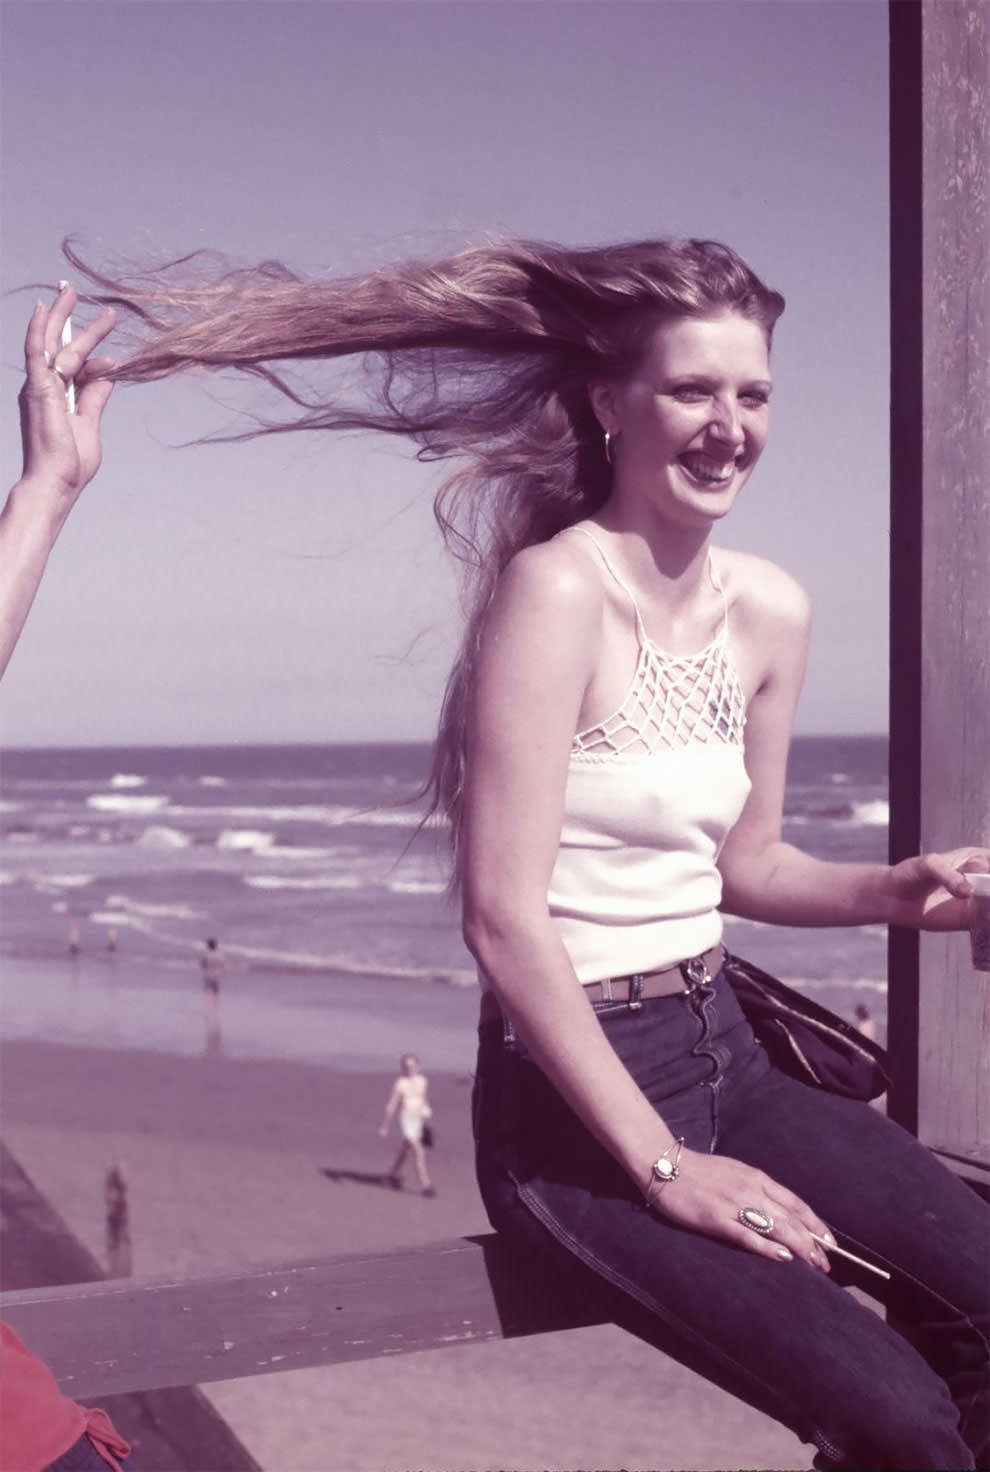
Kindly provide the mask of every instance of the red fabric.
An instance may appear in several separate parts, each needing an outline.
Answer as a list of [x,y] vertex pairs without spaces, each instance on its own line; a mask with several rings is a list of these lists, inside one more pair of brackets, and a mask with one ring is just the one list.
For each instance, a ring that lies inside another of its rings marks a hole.
[[112,1472],[120,1472],[120,1461],[130,1453],[130,1446],[116,1430],[106,1412],[101,1408],[89,1408],[84,1410],[86,1421],[85,1429],[95,1449],[112,1470]]
[[104,1410],[82,1408],[60,1392],[52,1373],[7,1325],[0,1323],[0,1472],[41,1472],[70,1448],[84,1433],[88,1433],[97,1451],[114,1471],[118,1472],[118,1459],[127,1455],[130,1446],[118,1435]]

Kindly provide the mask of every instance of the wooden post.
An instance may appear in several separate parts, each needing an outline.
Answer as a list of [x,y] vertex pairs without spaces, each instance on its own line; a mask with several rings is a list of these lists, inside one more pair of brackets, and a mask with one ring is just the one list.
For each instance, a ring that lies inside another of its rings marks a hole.
[[[990,201],[990,10],[984,0],[891,0],[892,441],[891,698],[891,857],[990,840]],[[890,1111],[962,1174],[975,1181],[990,1182],[990,1076],[985,1065],[990,1019],[989,979],[971,968],[967,936],[893,933],[890,948],[890,1043],[896,1077]]]

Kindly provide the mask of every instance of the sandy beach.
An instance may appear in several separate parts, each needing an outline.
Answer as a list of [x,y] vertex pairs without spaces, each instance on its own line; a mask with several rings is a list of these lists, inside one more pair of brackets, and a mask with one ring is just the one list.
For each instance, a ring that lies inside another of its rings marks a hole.
[[[470,1073],[429,1070],[438,1141],[430,1159],[438,1195],[427,1200],[409,1179],[399,1192],[382,1181],[395,1152],[395,1135],[383,1143],[375,1132],[394,1071],[386,1067],[351,1070],[282,1058],[270,1060],[59,1044],[32,1037],[5,1042],[0,1053],[5,1141],[38,1187],[97,1258],[104,1260],[102,1178],[111,1162],[120,1162],[128,1185],[135,1274],[191,1272],[409,1245],[488,1230],[472,1174],[469,1120]],[[470,1469],[713,1469],[806,1467],[811,1456],[790,1434],[611,1326],[234,1381],[205,1387],[213,1403],[267,1472],[466,1472]]]

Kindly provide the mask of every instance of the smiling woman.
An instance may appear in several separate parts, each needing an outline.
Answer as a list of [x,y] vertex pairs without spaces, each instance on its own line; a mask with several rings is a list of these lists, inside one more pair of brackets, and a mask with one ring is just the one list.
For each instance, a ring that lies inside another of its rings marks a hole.
[[[786,756],[808,648],[809,600],[791,576],[759,557],[711,548],[710,536],[752,473],[767,440],[770,336],[784,304],[729,247],[705,240],[658,240],[580,251],[512,242],[343,281],[307,281],[272,266],[189,281],[194,264],[124,281],[89,274],[102,297],[142,322],[147,342],[112,377],[143,381],[198,367],[236,369],[262,377],[294,406],[295,418],[256,430],[370,428],[413,437],[425,457],[461,457],[437,499],[441,525],[468,570],[469,622],[448,688],[433,768],[433,804],[450,818],[466,934],[484,988],[475,1108],[479,1182],[493,1225],[646,1339],[674,1352],[818,1445],[818,1467],[967,1468],[985,1465],[986,1212],[977,1198],[912,1139],[866,1104],[806,1087],[776,1069],[744,1019],[724,965],[722,911],[767,924],[966,929],[970,871],[990,867],[990,850],[969,847],[886,865],[818,862],[782,840]],[[356,393],[345,399],[271,365],[355,355],[366,355]],[[827,1253],[842,1246],[835,1277],[863,1260],[871,1270],[843,1277],[879,1294],[906,1336],[834,1286]]]
[[[620,385],[634,368],[644,370],[643,350],[658,323],[688,318],[700,327],[711,316],[748,325],[766,353],[784,303],[728,246],[710,240],[659,240],[575,249],[518,240],[477,247],[440,261],[411,263],[344,280],[303,278],[271,261],[254,270],[229,269],[214,256],[193,256],[159,271],[110,276],[96,272],[67,247],[69,261],[94,285],[96,298],[133,317],[146,343],[113,371],[119,382],[149,381],[191,369],[237,369],[263,378],[295,407],[294,418],[276,417],[254,431],[370,428],[410,436],[421,445],[421,458],[459,458],[459,466],[438,491],[435,511],[449,546],[464,565],[468,627],[446,693],[432,780],[436,805],[451,817],[455,854],[459,843],[468,691],[481,629],[499,577],[516,553],[595,513],[613,489],[608,443],[588,385]],[[320,363],[365,354],[363,376],[321,388],[313,380]],[[305,377],[274,365],[305,362]]]
[[658,323],[645,348],[639,370],[623,383],[600,382],[591,387],[592,404],[610,442],[615,473],[611,504],[617,507],[627,486],[653,486],[649,511],[663,515],[662,498],[666,496],[666,515],[714,518],[727,514],[754,467],[767,441],[770,391],[769,344],[766,330],[760,323],[732,313],[705,319],[682,318]]

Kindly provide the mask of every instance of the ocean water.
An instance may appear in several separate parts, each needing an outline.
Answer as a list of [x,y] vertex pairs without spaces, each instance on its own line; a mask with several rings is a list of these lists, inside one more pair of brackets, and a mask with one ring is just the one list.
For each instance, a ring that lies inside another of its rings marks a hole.
[[[444,1029],[469,1034],[477,981],[446,891],[444,834],[420,829],[419,791],[427,768],[428,748],[421,745],[6,750],[0,788],[0,904],[2,908],[3,1024],[6,1034],[90,1041],[98,1029],[123,1044],[195,1049],[202,1045],[198,958],[205,936],[219,937],[232,972],[223,988],[226,1046],[242,1054],[360,1055],[368,1035],[390,1057],[425,1030],[446,1061],[470,1056]],[[875,737],[796,738],[788,771],[784,836],[814,855],[829,859],[884,861],[887,835],[886,740]],[[726,944],[849,1016],[857,1002],[866,1003],[882,1035],[885,1022],[885,932],[883,927],[799,931],[727,919]],[[79,1004],[79,976],[88,976],[85,1007]],[[71,937],[79,955],[67,965]]]

